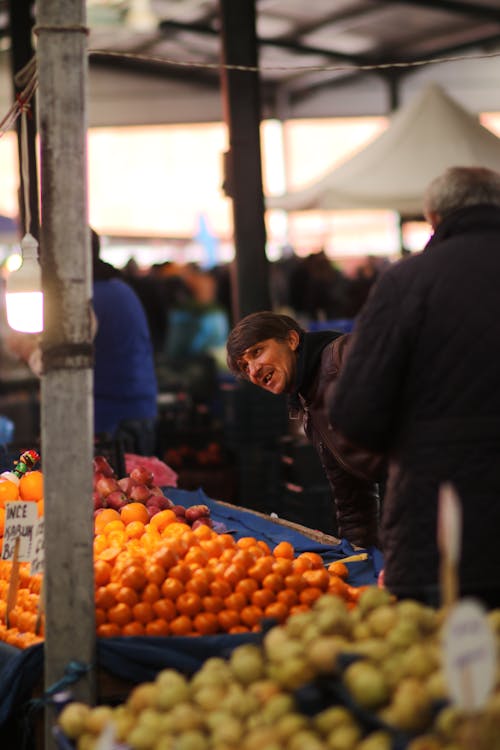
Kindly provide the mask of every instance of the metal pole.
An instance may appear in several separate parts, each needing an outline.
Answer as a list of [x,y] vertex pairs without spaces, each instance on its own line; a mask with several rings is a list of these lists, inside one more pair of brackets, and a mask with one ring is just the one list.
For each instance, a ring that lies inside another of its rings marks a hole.
[[[90,242],[87,214],[86,156],[87,34],[84,0],[45,0],[37,4],[39,92],[38,116],[41,145],[41,239],[42,283],[44,294],[43,373],[41,387],[41,429],[45,500],[45,565],[44,584],[46,599],[45,688],[60,680],[71,662],[78,662],[91,669],[71,688],[77,698],[93,703],[95,696],[95,618],[93,588],[93,514],[92,509],[93,405],[92,346],[90,309],[91,287]],[[55,747],[51,731],[54,718],[50,705],[46,711],[45,748]]]
[[[260,139],[260,97],[258,73],[254,70],[235,70],[222,67],[221,80],[225,119],[229,134],[229,151],[226,161],[226,192],[232,198],[235,248],[236,256],[233,265],[232,293],[233,297],[233,314],[235,322],[248,313],[270,308],[269,267],[265,253],[266,236],[262,179]],[[255,0],[220,0],[222,45],[222,60],[225,65],[236,65],[252,68],[257,68],[257,41],[255,27]]]

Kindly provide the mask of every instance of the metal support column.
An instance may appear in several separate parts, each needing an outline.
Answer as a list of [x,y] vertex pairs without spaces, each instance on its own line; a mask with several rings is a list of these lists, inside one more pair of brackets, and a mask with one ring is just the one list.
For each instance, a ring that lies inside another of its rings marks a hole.
[[[260,104],[255,7],[255,0],[220,0],[222,44],[222,60],[221,81],[225,121],[228,128],[229,151],[226,155],[226,168],[225,183],[226,193],[232,198],[235,248],[236,257],[233,266],[232,289],[232,300],[234,321],[252,312],[270,308],[269,269],[265,253],[266,233],[264,218],[260,138]],[[230,69],[225,66],[240,66],[251,69],[240,70]]]
[[[91,299],[91,263],[87,205],[86,141],[87,137],[87,32],[84,0],[45,0],[37,4],[39,95],[39,128],[41,147],[41,239],[42,283],[44,295],[43,370],[41,387],[42,455],[45,501],[45,560],[44,587],[46,598],[46,619],[44,672],[45,688],[50,687],[70,671],[79,678],[70,688],[77,699],[93,703],[95,699],[95,619],[93,560],[93,518],[92,487],[93,429]],[[45,750],[56,747],[50,728],[54,721],[54,708],[46,707]]]

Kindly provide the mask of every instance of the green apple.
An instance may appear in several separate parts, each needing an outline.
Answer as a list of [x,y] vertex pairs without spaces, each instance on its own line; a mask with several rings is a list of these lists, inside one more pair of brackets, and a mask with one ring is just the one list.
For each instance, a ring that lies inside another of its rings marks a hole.
[[382,671],[373,665],[363,660],[359,660],[349,665],[344,672],[343,676],[343,680],[347,688],[354,699],[361,706],[368,709],[374,709],[385,704],[389,698],[389,689],[386,680]]

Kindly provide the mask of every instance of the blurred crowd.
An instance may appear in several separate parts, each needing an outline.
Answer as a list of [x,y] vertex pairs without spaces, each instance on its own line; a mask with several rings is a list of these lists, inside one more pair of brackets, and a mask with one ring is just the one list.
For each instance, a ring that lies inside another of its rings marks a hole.
[[[231,304],[230,269],[228,264],[218,265],[207,271],[192,263],[182,264],[167,262],[156,264],[146,271],[140,269],[132,258],[121,271],[123,277],[136,292],[143,304],[150,328],[154,351],[157,357],[178,360],[214,353],[224,345],[230,328],[234,323]],[[306,324],[310,322],[353,319],[357,316],[374,282],[389,262],[386,258],[375,256],[362,257],[352,273],[346,274],[321,250],[302,257],[297,256],[290,247],[285,247],[281,259],[270,263],[270,288],[272,308],[276,310],[286,310]]]

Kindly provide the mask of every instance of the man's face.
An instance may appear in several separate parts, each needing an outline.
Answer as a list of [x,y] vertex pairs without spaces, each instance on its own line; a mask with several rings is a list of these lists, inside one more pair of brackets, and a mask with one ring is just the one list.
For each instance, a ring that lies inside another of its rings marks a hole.
[[290,331],[288,340],[280,340],[273,338],[263,340],[246,349],[238,360],[241,370],[250,382],[274,394],[279,394],[291,391],[295,382],[296,362],[296,351],[299,341],[299,335],[294,331]]

